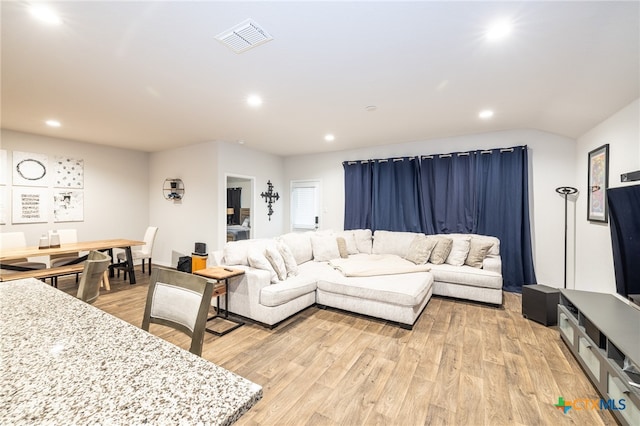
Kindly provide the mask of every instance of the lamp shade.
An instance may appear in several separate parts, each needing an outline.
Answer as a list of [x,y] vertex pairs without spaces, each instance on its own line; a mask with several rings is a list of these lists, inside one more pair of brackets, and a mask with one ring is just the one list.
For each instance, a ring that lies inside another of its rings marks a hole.
[[233,215],[234,213],[234,209],[232,208],[227,208],[227,215]]

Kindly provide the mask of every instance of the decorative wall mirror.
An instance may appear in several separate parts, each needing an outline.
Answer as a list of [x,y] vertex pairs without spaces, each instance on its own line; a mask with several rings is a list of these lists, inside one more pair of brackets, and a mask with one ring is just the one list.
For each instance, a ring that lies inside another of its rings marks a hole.
[[224,233],[226,241],[233,241],[254,238],[255,228],[255,224],[253,212],[254,184],[255,179],[253,177],[234,175],[226,175],[225,179],[226,183],[225,189],[226,193],[222,197],[227,201],[221,207],[221,214],[223,214],[225,226]]

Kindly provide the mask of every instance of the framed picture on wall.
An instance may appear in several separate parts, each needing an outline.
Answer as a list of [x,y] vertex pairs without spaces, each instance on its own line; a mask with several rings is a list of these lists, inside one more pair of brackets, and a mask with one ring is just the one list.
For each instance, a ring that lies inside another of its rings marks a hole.
[[588,196],[587,200],[588,212],[588,220],[598,222],[608,222],[608,217],[606,193],[608,187],[609,157],[609,144],[604,145],[589,152],[588,157]]

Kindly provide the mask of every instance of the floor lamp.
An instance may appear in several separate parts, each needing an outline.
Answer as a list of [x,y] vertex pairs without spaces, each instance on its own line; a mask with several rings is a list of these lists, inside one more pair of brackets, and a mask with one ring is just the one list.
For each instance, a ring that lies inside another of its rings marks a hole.
[[568,288],[567,287],[567,231],[568,227],[567,222],[567,211],[568,195],[576,194],[579,191],[573,187],[566,187],[556,187],[556,192],[564,196],[565,204],[565,213],[564,217],[565,221],[564,234],[564,289]]

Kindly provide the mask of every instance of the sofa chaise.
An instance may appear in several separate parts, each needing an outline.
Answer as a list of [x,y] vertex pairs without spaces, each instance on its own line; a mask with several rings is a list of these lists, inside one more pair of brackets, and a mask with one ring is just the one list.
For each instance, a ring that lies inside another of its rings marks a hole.
[[228,242],[223,249],[212,253],[212,263],[245,270],[245,274],[229,280],[229,311],[271,327],[311,305],[327,306],[391,321],[410,329],[426,306],[433,294],[502,305],[502,282],[499,240],[494,237],[471,234],[446,234],[431,236],[410,232],[374,231],[364,229],[335,232],[325,231],[286,234],[274,239],[259,239]]

